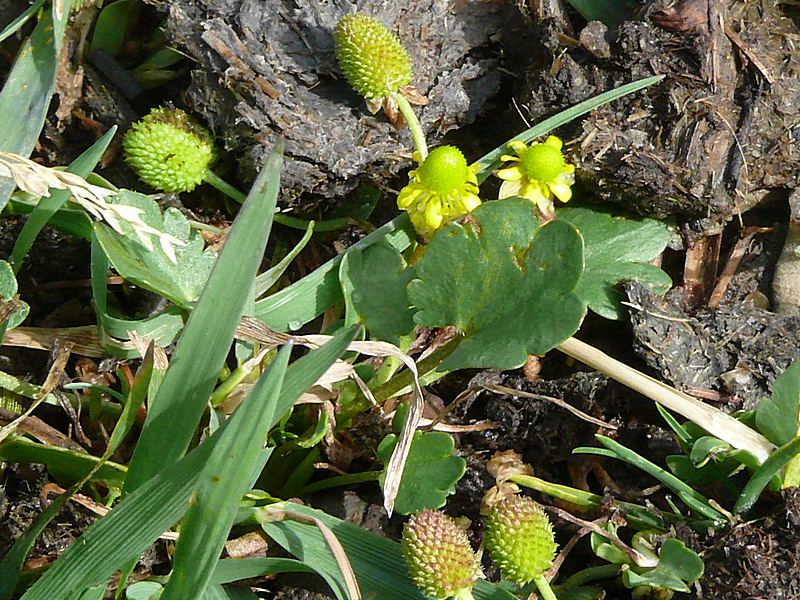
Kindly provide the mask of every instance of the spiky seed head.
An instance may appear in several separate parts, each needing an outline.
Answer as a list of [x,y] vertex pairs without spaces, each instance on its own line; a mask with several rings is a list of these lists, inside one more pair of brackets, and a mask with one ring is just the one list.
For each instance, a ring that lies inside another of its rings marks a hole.
[[413,75],[412,65],[409,57],[398,38],[381,23],[368,15],[360,13],[352,13],[343,17],[337,25],[334,34],[337,59],[344,74],[351,86],[367,100],[383,98],[395,92],[400,88],[409,84]]
[[210,132],[184,111],[163,107],[158,107],[132,126],[123,139],[123,147],[126,161],[142,180],[155,189],[166,192],[175,193],[190,191],[202,182],[215,157],[214,140]]
[[542,509],[532,500],[526,496],[514,495],[503,498],[495,505],[487,518],[487,528],[484,540],[494,563],[501,571],[502,578],[522,586],[528,583],[548,569],[552,564],[557,549],[551,522]]
[[454,146],[440,146],[431,151],[417,172],[423,184],[430,189],[441,194],[446,194],[458,189],[463,188],[468,179],[469,173],[469,168],[462,152]]
[[404,528],[401,546],[409,573],[416,586],[427,595],[440,600],[455,597],[465,597],[464,592],[471,589],[480,573],[480,565],[471,547],[465,530],[457,525],[454,520],[440,512],[426,509],[411,516]]

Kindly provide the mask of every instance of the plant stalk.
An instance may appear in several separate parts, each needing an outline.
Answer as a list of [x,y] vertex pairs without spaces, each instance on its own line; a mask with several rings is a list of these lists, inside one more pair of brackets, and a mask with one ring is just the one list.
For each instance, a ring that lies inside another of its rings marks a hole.
[[569,338],[556,348],[571,357],[601,372],[631,389],[638,392],[671,411],[677,412],[715,436],[736,448],[750,452],[762,464],[776,447],[759,433],[727,414],[636,370],[629,366],[607,355],[598,349],[575,338]]
[[543,600],[558,600],[556,596],[550,586],[544,574],[540,574],[534,578],[534,582]]
[[420,123],[411,105],[405,97],[400,93],[394,93],[391,98],[395,101],[400,112],[403,116],[407,124],[415,147],[420,156],[420,163],[425,160],[428,154],[428,149],[424,133]]
[[[233,200],[241,204],[245,201],[246,195],[211,171],[207,170],[204,176],[204,181],[212,186]],[[275,222],[288,227],[305,231],[309,224],[308,220],[290,216],[275,211],[273,218]],[[338,218],[325,221],[315,221],[315,231],[320,232],[341,230],[347,228],[351,223],[350,219],[346,218]]]

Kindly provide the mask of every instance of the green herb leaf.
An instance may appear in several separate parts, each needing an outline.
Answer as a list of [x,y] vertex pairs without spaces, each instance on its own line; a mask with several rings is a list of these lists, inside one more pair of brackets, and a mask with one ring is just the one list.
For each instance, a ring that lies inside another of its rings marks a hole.
[[199,297],[216,259],[216,253],[209,249],[204,250],[204,242],[201,236],[190,228],[188,221],[177,209],[167,208],[162,216],[157,204],[147,196],[122,189],[116,199],[118,203],[137,207],[145,211],[141,219],[148,224],[186,243],[175,247],[177,263],[172,262],[157,243],[152,249],[145,248],[134,235],[121,236],[103,223],[96,223],[94,228],[97,239],[110,262],[123,278],[164,297],[180,307],[189,308]]
[[774,382],[771,397],[760,402],[756,411],[756,425],[759,431],[772,442],[779,446],[786,444],[798,435],[798,425],[800,421],[800,359],[786,369]]
[[[409,454],[405,465],[399,490],[395,502],[394,508],[396,512],[406,515],[426,508],[435,509],[444,506],[447,497],[455,492],[455,485],[465,473],[466,461],[455,453],[455,447],[452,436],[443,432],[428,432],[416,431],[414,436]],[[397,434],[391,433],[383,439],[377,450],[378,458],[387,466],[397,441]],[[379,476],[379,485],[383,487],[386,474],[385,469]]]
[[699,580],[704,571],[704,565],[702,559],[693,551],[685,546],[684,542],[671,538],[664,541],[659,552],[659,562],[655,568],[639,573],[629,569],[623,572],[622,579],[625,586],[629,588],[647,586],[689,593],[690,589],[687,584]]
[[6,315],[4,318],[0,319],[0,340],[5,332],[20,325],[28,315],[30,308],[28,304],[16,298],[18,287],[13,269],[7,261],[0,260],[0,311]]
[[372,338],[386,341],[398,345],[400,337],[409,333],[414,327],[413,315],[405,288],[415,275],[414,268],[405,268],[404,262],[399,252],[388,243],[380,242],[364,249],[355,249],[344,256],[340,268],[340,277],[347,310],[347,323],[361,322],[365,325]]
[[515,198],[483,204],[474,211],[464,224],[452,223],[436,233],[417,267],[418,280],[412,281],[408,289],[410,299],[419,310],[414,319],[420,324],[430,326],[456,326],[466,337],[441,366],[442,371],[471,367],[508,369],[522,366],[529,354],[543,354],[576,332],[585,314],[586,307],[574,290],[583,272],[583,243],[577,230],[564,220],[555,220],[540,227],[533,203]]
[[615,27],[623,21],[633,19],[636,5],[635,0],[568,0],[571,5],[588,21],[601,21],[609,27]]
[[582,235],[584,243],[585,270],[575,292],[597,314],[610,319],[622,319],[626,314],[620,303],[621,296],[615,286],[624,280],[636,280],[658,293],[665,293],[671,286],[671,279],[664,271],[647,263],[662,253],[671,236],[666,224],[653,219],[629,217],[606,209],[568,207],[557,211],[557,218],[571,223]]

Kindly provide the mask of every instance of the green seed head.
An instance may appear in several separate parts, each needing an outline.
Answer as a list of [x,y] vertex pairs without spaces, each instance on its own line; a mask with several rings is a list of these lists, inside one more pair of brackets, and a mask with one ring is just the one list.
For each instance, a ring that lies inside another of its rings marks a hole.
[[337,59],[344,74],[351,86],[366,99],[379,99],[396,92],[399,88],[409,84],[413,75],[411,62],[408,55],[398,39],[382,23],[367,15],[359,13],[345,15],[338,23],[334,33],[334,37]]
[[539,143],[532,146],[525,150],[520,158],[521,167],[527,178],[542,181],[550,181],[554,179],[561,173],[565,166],[564,157],[559,149],[548,144]]
[[505,498],[495,505],[488,517],[485,544],[491,555],[494,563],[500,569],[503,579],[524,586],[552,566],[556,550],[552,525],[547,516],[533,500],[525,496],[513,495]]
[[472,588],[480,572],[480,566],[468,540],[465,530],[460,527],[449,517],[440,512],[426,509],[410,517],[404,528],[402,539],[402,550],[409,573],[416,586],[427,595],[440,600],[455,597],[469,597],[464,594]]
[[210,132],[182,110],[160,107],[154,109],[140,121],[136,122],[126,134],[123,141],[125,160],[143,181],[155,189],[166,192],[175,193],[190,191],[203,181],[205,175],[215,157],[214,141]]
[[446,194],[462,188],[468,180],[469,168],[462,152],[454,146],[440,146],[431,151],[423,163],[417,170],[417,174],[424,185],[429,189],[438,193]]

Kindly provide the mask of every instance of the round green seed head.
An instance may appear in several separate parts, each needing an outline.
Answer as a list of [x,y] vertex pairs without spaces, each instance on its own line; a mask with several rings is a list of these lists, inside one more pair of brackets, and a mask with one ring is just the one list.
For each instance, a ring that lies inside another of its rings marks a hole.
[[441,600],[460,596],[464,591],[472,588],[480,572],[480,566],[467,538],[466,532],[449,517],[440,512],[426,509],[410,517],[404,528],[401,546],[410,577],[418,588],[428,596]]
[[526,176],[530,179],[541,181],[550,181],[556,178],[563,171],[565,164],[564,157],[559,149],[548,144],[538,143],[525,150],[520,158],[521,167]]
[[422,183],[429,189],[441,194],[446,194],[462,188],[468,180],[469,168],[462,152],[454,146],[440,146],[431,151],[421,166],[417,169],[417,173]]
[[344,75],[353,88],[366,99],[379,99],[396,92],[399,88],[409,84],[413,74],[410,58],[396,36],[389,31],[382,23],[367,15],[359,13],[345,15],[338,23],[334,33],[334,38],[337,58]]
[[207,171],[215,158],[214,141],[210,132],[182,110],[160,107],[154,109],[146,116],[132,126],[123,139],[123,147],[126,162],[146,184],[160,191],[175,193],[190,191],[202,182]]
[[524,496],[514,495],[505,498],[495,505],[488,517],[485,544],[496,566],[500,569],[503,579],[521,585],[525,585],[551,567],[557,546],[554,540],[552,525],[548,517],[534,501]]

